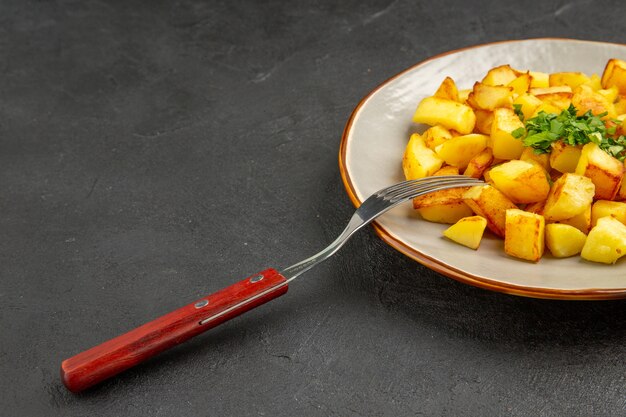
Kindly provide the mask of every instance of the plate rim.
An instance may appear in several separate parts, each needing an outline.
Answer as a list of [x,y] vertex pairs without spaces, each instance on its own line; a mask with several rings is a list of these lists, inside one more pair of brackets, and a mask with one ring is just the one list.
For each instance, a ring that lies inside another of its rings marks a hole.
[[[534,298],[569,300],[606,300],[626,298],[626,288],[605,289],[599,288],[593,288],[572,290],[526,286],[506,283],[474,275],[446,263],[441,260],[428,256],[393,237],[380,223],[373,221],[372,225],[377,235],[388,245],[412,259],[432,270],[457,281],[477,287],[497,292]],[[561,41],[610,45],[626,46],[622,43],[551,37],[534,38],[497,41],[474,45],[448,51],[432,56],[407,68],[387,79],[375,87],[361,99],[350,114],[343,131],[339,148],[339,169],[344,187],[353,205],[358,208],[362,203],[357,196],[347,166],[347,156],[348,138],[354,121],[361,108],[369,99],[373,95],[392,81],[417,68],[442,57],[463,51],[500,44],[533,41]]]

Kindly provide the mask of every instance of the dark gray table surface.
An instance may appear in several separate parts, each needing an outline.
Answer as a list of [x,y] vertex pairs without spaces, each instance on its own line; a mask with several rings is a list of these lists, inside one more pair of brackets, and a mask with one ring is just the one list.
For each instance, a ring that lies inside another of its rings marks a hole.
[[626,302],[575,302],[537,300],[494,293],[464,285],[429,270],[388,247],[369,228],[357,235],[337,256],[292,285],[288,295],[178,347],[81,395],[66,392],[58,375],[60,360],[266,267],[284,267],[319,250],[337,235],[353,211],[340,179],[337,156],[343,126],[357,102],[383,80],[434,54],[484,42],[547,36],[622,42],[626,39],[626,8],[620,0],[599,2],[407,1],[283,2],[11,1],[0,4],[0,416],[496,416],[614,416],[626,414]]

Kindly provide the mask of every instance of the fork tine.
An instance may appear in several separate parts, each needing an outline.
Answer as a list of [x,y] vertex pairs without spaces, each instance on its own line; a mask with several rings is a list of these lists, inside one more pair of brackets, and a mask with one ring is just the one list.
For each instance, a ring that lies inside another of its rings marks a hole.
[[428,193],[441,190],[453,188],[469,187],[477,185],[484,184],[482,181],[478,181],[464,180],[466,181],[450,182],[435,184],[430,184],[426,186],[417,187],[407,190],[402,193],[393,196],[390,200],[394,202],[416,197]]
[[385,193],[389,193],[396,190],[404,188],[408,186],[423,184],[426,184],[434,182],[446,181],[456,179],[470,179],[472,178],[462,175],[450,175],[446,176],[426,177],[413,180],[409,180],[398,183],[386,188],[380,190],[375,194]]
[[455,184],[466,183],[479,184],[483,182],[481,181],[470,177],[463,176],[433,177],[437,179],[433,181],[419,181],[405,182],[402,187],[395,187],[391,191],[385,190],[380,190],[383,191],[376,194],[385,199],[391,199],[396,198],[399,196],[419,190],[423,187],[435,187],[447,184]]

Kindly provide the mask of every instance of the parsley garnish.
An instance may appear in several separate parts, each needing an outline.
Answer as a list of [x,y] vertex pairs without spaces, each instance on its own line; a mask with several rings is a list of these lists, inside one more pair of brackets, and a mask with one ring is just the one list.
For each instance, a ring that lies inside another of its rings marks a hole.
[[513,108],[515,113],[523,123],[524,120],[524,114],[522,111],[522,105],[520,104],[513,104]]
[[593,142],[610,155],[623,162],[626,157],[626,136],[613,137],[616,131],[616,125],[620,124],[620,120],[611,120],[614,124],[607,128],[602,118],[608,113],[594,115],[589,111],[577,117],[577,109],[571,104],[568,109],[563,110],[559,115],[542,111],[536,116],[526,121],[525,128],[518,128],[511,132],[512,136],[522,140],[525,146],[532,147],[539,154],[551,152],[551,143],[560,140],[567,144],[575,146]]

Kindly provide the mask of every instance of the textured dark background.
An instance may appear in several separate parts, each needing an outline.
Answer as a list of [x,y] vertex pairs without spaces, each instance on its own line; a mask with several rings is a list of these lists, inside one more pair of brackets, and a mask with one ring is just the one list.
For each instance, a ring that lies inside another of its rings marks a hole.
[[383,80],[436,53],[490,41],[548,36],[624,42],[626,8],[622,1],[539,2],[391,1],[296,2],[14,1],[5,0],[0,7],[0,416],[297,416],[513,415],[552,416],[624,415],[626,411],[626,304],[622,302],[569,302],[535,300],[493,293],[461,284],[430,271],[386,246],[369,230],[360,233],[336,257],[293,284],[287,296],[200,337],[83,394],[71,395],[61,385],[58,374],[60,360],[268,266],[284,267],[321,249],[339,232],[353,211],[338,174],[337,155],[342,128],[357,101]]

